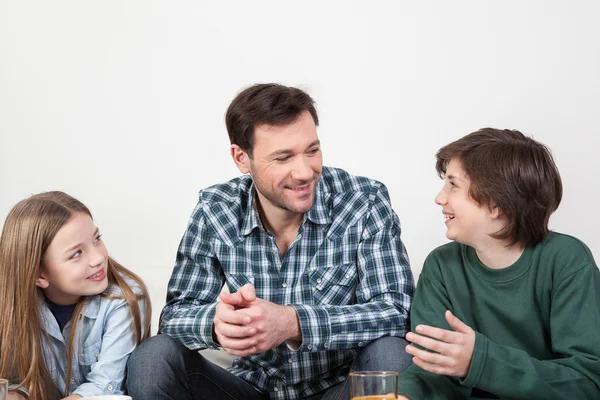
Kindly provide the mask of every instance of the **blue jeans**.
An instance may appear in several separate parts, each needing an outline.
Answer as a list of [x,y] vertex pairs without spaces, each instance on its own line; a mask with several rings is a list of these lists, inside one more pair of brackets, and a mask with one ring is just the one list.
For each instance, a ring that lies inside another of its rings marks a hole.
[[[129,395],[135,400],[245,400],[269,400],[269,395],[258,391],[253,385],[207,360],[197,351],[190,350],[167,335],[161,334],[147,340],[133,352],[129,359],[127,369],[127,386]],[[405,352],[406,340],[395,337],[382,337],[363,348],[353,363],[351,370],[389,370],[403,372],[412,362],[411,355]],[[311,400],[349,400],[349,379],[309,398]]]

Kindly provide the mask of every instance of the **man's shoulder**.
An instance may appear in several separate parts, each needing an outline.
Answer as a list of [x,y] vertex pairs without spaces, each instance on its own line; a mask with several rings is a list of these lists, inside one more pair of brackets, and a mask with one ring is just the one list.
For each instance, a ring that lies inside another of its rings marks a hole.
[[220,202],[231,203],[239,203],[242,198],[247,198],[251,193],[252,178],[248,175],[242,175],[225,182],[213,185],[209,187],[202,189],[199,194],[200,201],[204,203],[216,203]]
[[322,172],[322,176],[321,178],[323,190],[326,194],[336,194],[357,192],[368,193],[377,192],[382,187],[386,187],[381,182],[364,176],[354,175],[342,169],[333,167],[328,167],[324,166]]

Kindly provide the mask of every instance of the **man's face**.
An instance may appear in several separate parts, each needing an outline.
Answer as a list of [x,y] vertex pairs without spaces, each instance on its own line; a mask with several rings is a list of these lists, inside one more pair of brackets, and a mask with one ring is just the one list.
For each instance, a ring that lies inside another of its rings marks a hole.
[[304,214],[312,208],[315,196],[315,189],[322,171],[322,156],[315,124],[309,111],[304,111],[295,122],[284,126],[260,125],[255,128],[255,141],[252,159],[238,148],[239,158],[236,158],[235,144],[232,148],[232,155],[242,173],[250,173],[257,191],[258,200],[264,212],[268,214],[275,209],[283,210],[293,214]]

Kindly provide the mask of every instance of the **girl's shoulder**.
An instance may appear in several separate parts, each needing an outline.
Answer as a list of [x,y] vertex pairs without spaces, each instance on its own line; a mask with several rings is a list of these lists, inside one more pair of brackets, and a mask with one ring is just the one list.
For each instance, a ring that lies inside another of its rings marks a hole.
[[[120,276],[124,280],[126,285],[132,290],[135,295],[140,296],[145,294],[141,286],[134,280],[130,277],[121,273]],[[116,283],[111,283],[103,293],[103,295],[107,296],[111,296],[122,297],[124,294],[122,288]]]

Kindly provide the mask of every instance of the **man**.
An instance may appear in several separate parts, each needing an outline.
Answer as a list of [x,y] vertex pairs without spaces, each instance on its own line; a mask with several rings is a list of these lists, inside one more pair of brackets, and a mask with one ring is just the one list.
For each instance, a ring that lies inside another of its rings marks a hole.
[[[316,129],[318,118],[312,98],[300,89],[275,84],[257,84],[243,91],[233,100],[226,113],[226,123],[231,142],[231,155],[243,176],[201,191],[200,198],[181,242],[160,324],[161,333],[138,348],[129,360],[128,391],[135,399],[348,399],[347,375],[350,370],[405,370],[412,360],[404,351],[409,311],[414,284],[405,249],[400,239],[399,221],[391,206],[387,190],[383,184],[367,178],[352,176],[341,170],[322,166],[321,148]],[[195,350],[219,347],[238,357],[230,369],[225,370],[209,362]],[[219,295],[225,282],[232,293]]]

